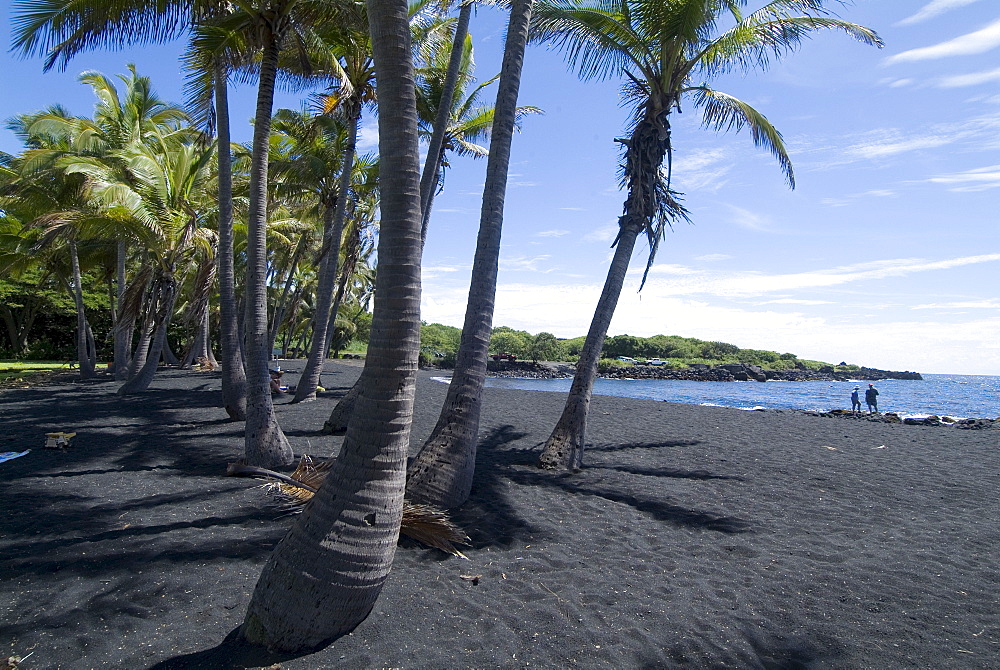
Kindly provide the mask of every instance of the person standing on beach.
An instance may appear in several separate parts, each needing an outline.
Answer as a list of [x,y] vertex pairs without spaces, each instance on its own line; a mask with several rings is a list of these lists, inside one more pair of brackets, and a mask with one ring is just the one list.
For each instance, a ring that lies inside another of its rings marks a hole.
[[866,404],[867,404],[870,414],[878,412],[877,396],[879,395],[879,391],[874,387],[872,383],[869,383],[868,388],[865,393]]
[[856,414],[861,411],[861,403],[859,395],[860,386],[855,386],[853,391],[851,395],[852,408],[852,412]]

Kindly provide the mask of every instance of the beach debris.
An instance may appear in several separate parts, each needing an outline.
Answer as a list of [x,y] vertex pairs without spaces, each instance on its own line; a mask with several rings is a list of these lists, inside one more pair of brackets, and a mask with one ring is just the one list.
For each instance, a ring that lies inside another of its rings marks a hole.
[[[467,534],[453,522],[444,511],[426,505],[414,504],[404,501],[400,532],[413,540],[461,558],[469,560],[455,545],[469,545],[471,541]],[[226,476],[261,477],[273,480],[268,486],[283,496],[299,509],[309,501],[325,479],[333,464],[332,459],[316,463],[307,455],[303,455],[293,473],[289,475],[241,463],[229,463]]]
[[70,439],[74,437],[77,433],[75,432],[52,432],[46,434],[45,448],[54,449],[64,449],[68,447]]
[[822,445],[822,448],[833,451],[839,451],[839,449],[835,447],[824,445]]
[[34,653],[33,651],[26,656],[22,657],[13,655],[3,659],[0,659],[0,670],[17,670],[20,664]]
[[483,576],[481,573],[476,575],[458,575],[461,579],[472,582],[473,585],[478,585],[480,580]]
[[25,455],[29,453],[31,449],[20,452],[12,452],[14,451],[0,453],[0,463],[8,461]]
[[883,444],[876,447],[873,448],[875,449],[885,449],[887,448],[885,444]]

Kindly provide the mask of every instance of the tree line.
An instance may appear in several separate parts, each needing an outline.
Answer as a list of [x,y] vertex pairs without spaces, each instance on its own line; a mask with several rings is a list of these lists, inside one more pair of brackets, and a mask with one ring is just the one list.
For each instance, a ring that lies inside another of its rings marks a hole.
[[[777,0],[744,14],[745,0],[512,0],[495,100],[487,116],[463,104],[471,58],[465,57],[473,3],[390,0],[268,0],[226,3],[209,0],[21,0],[12,21],[15,51],[45,57],[46,67],[64,66],[81,50],[185,37],[189,100],[184,110],[157,100],[148,81],[133,71],[123,77],[123,94],[98,72],[84,75],[100,99],[93,118],[76,118],[55,107],[13,121],[27,148],[21,155],[3,157],[3,225],[16,263],[51,274],[72,298],[76,313],[75,341],[82,377],[93,376],[98,341],[83,292],[88,272],[106,289],[113,322],[114,372],[123,394],[144,391],[170,348],[170,327],[177,319],[188,325],[196,358],[209,359],[212,324],[219,329],[223,405],[232,420],[244,422],[243,461],[267,467],[291,464],[293,453],[273,411],[267,366],[276,339],[306,327],[309,356],[293,401],[310,401],[336,333],[341,308],[371,299],[371,320],[364,372],[324,424],[327,431],[346,431],[326,480],[263,568],[239,634],[251,643],[291,652],[315,648],[353,629],[370,611],[390,569],[404,500],[449,508],[463,504],[472,488],[483,384],[490,345],[510,148],[516,126],[531,109],[516,105],[528,39],[559,49],[581,78],[622,80],[627,132],[620,138],[623,209],[607,279],[579,354],[568,402],[539,459],[540,467],[570,471],[581,468],[590,396],[607,334],[636,242],[642,236],[649,248],[647,272],[668,227],[690,217],[671,181],[671,117],[684,103],[699,111],[708,130],[747,130],[755,144],[773,154],[790,187],[795,181],[782,137],[764,115],[746,103],[709,86],[710,79],[724,72],[764,70],[818,30],[836,30],[867,44],[881,44],[873,30],[834,17],[819,0]],[[420,345],[420,262],[435,192],[440,189],[448,151],[485,155],[487,167],[468,303],[449,389],[438,422],[412,461],[407,459]],[[250,81],[258,87],[252,142],[243,148],[229,142],[228,86]],[[308,110],[273,112],[273,89],[280,78],[318,89]],[[378,106],[378,158],[356,155],[360,118]],[[419,164],[421,132],[427,137],[427,161]],[[474,143],[488,133],[488,148]]]

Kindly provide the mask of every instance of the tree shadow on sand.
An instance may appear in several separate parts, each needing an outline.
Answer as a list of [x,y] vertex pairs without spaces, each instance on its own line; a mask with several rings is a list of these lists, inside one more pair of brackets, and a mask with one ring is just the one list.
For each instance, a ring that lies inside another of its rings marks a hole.
[[271,666],[280,667],[278,664],[315,653],[316,649],[294,654],[284,654],[275,652],[247,643],[240,635],[240,626],[228,633],[222,643],[212,648],[164,660],[152,666],[149,670],[203,670],[209,668],[216,670],[241,670]]
[[[596,464],[574,474],[552,473],[537,468],[538,449],[519,448],[508,446],[527,436],[510,425],[501,425],[481,438],[478,451],[476,475],[470,500],[452,514],[453,519],[468,531],[474,547],[505,546],[530,536],[536,539],[545,531],[519,514],[510,499],[510,484],[558,489],[570,494],[600,497],[611,502],[625,504],[654,519],[677,526],[729,534],[749,532],[751,528],[749,521],[737,517],[680,505],[659,493],[659,486],[653,494],[640,493],[633,480],[617,477],[615,481],[609,481],[605,473],[699,481],[742,481],[740,477],[701,470],[688,471],[675,468]],[[630,443],[598,446],[597,451],[645,450],[693,446],[699,442],[686,440],[651,443]]]

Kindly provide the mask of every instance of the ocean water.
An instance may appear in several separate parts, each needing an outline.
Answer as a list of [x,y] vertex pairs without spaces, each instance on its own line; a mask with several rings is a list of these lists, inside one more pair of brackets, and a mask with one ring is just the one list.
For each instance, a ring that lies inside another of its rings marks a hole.
[[[770,408],[827,411],[834,409],[850,409],[850,394],[856,385],[866,390],[868,381],[837,382],[825,381],[799,382],[770,381],[766,382],[706,382],[662,380],[597,379],[594,394],[746,409]],[[889,380],[874,382],[879,392],[879,409],[883,412],[896,412],[905,417],[935,415],[957,418],[1000,418],[1000,376],[934,375],[927,374],[923,381]],[[556,379],[487,378],[486,386],[493,387],[568,393],[572,379]]]

